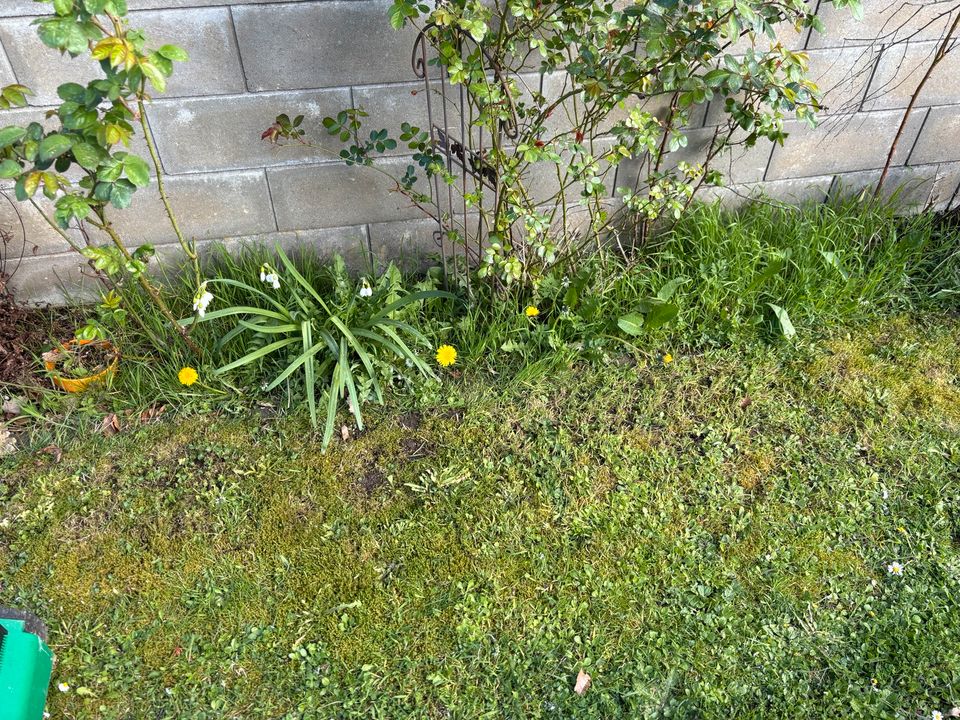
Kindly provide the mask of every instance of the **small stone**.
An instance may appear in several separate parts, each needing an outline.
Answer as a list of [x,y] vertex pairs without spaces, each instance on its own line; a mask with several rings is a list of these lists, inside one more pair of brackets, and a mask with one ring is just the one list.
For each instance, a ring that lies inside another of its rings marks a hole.
[[0,428],[0,456],[10,455],[17,451],[17,445],[15,437],[9,431],[4,428]]

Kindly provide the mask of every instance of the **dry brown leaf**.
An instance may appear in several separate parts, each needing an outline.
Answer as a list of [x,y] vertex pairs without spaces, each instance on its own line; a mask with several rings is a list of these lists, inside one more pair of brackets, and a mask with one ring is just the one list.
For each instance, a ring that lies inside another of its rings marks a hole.
[[100,432],[106,436],[111,436],[119,432],[121,428],[119,418],[114,412],[105,416],[102,420],[100,426]]
[[741,400],[739,404],[740,408],[744,409],[751,405],[753,401],[749,395],[745,395]]
[[341,428],[341,436],[343,441],[345,442],[349,441],[351,435],[348,426],[344,423]]
[[578,673],[574,687],[574,692],[582,696],[590,687],[592,680],[591,676],[581,669]]
[[140,421],[143,423],[148,423],[157,419],[162,415],[165,410],[165,405],[158,406],[151,406],[140,413]]
[[49,454],[53,460],[54,463],[59,463],[62,458],[63,453],[61,448],[54,444],[50,444],[41,449],[39,452]]

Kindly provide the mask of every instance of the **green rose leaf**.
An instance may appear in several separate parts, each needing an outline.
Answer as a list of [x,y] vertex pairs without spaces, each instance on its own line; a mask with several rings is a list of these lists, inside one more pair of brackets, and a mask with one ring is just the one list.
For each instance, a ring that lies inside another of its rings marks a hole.
[[60,98],[65,101],[70,101],[79,104],[84,104],[86,97],[86,88],[77,83],[70,82],[59,85],[57,89],[57,93]]
[[69,225],[70,220],[74,218],[81,220],[87,217],[91,211],[91,207],[87,199],[79,196],[67,194],[63,196],[56,202],[55,219],[60,227],[66,229]]
[[90,170],[96,170],[100,163],[104,155],[102,151],[89,143],[76,143],[72,149],[74,157],[79,165],[85,169]]
[[15,126],[7,126],[0,130],[0,149],[7,148],[27,135],[26,129]]
[[147,163],[141,158],[135,155],[130,154],[123,158],[124,171],[127,178],[137,187],[145,187],[149,185],[150,181],[150,169]]
[[[96,35],[91,36],[87,24],[77,23],[73,18],[65,17],[56,17],[40,22],[38,26],[38,34],[43,43],[50,47],[68,52],[72,55],[79,55],[87,50],[88,39],[93,39]],[[99,32],[91,25],[95,33]]]
[[97,182],[93,191],[93,198],[101,202],[105,203],[109,202],[112,197],[114,187],[114,183],[110,182]]
[[143,74],[151,83],[158,92],[164,92],[166,88],[166,79],[158,67],[154,64],[148,61],[142,61],[139,66]]
[[168,60],[180,62],[185,62],[189,60],[189,57],[185,50],[176,45],[169,44],[161,46],[157,51],[157,53]]
[[27,103],[26,96],[34,94],[28,87],[18,84],[13,84],[3,88],[0,94],[5,103],[0,103],[0,106],[7,107],[24,107]]
[[111,157],[104,159],[97,173],[97,179],[102,182],[111,183],[119,179],[122,173],[124,168],[121,156],[122,154],[118,152],[117,156]]
[[0,178],[7,179],[19,176],[22,171],[22,169],[16,161],[9,159],[4,159],[0,164]]
[[119,209],[124,209],[130,206],[136,187],[128,180],[121,179],[114,183],[110,201],[113,206]]
[[56,158],[71,149],[72,142],[68,137],[57,134],[52,134],[44,138],[40,143],[38,153],[38,157],[41,162],[48,162]]

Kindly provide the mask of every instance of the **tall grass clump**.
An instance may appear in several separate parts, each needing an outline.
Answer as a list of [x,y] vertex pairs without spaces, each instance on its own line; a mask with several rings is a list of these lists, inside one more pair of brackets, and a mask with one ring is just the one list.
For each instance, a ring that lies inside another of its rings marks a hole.
[[[725,346],[737,342],[770,341],[797,336],[810,339],[840,324],[858,322],[880,314],[925,307],[957,307],[960,272],[957,226],[930,212],[901,218],[893,206],[847,201],[793,208],[759,201],[736,211],[713,204],[696,204],[677,224],[664,229],[626,257],[603,249],[545,278],[533,295],[496,296],[492,291],[474,298],[465,315],[454,322],[456,340],[474,357],[500,361],[508,357],[522,366],[547,355],[607,357],[611,348],[656,352],[665,347]],[[668,305],[667,322],[647,323],[638,328],[622,319],[637,317],[655,305]],[[533,305],[539,312],[534,322],[525,316],[524,308]]]
[[[682,283],[678,298],[681,309],[676,329],[688,335],[687,339],[732,339],[756,328],[769,327],[771,303],[787,310],[796,328],[811,331],[881,312],[912,307],[934,299],[950,263],[948,249],[957,245],[957,233],[946,231],[933,213],[899,218],[890,206],[846,202],[790,208],[756,202],[738,211],[725,210],[717,205],[699,205],[676,225],[655,238],[624,278],[624,287],[634,287],[635,277],[652,288],[672,281]],[[933,258],[943,256],[939,270]]]

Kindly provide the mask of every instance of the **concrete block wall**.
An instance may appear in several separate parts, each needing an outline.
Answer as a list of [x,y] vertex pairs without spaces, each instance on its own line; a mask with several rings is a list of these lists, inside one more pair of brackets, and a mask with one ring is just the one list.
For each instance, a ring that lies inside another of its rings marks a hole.
[[[318,126],[322,117],[350,105],[363,105],[377,127],[396,127],[402,119],[424,118],[423,99],[409,65],[414,33],[392,31],[387,21],[388,0],[129,0],[132,24],[144,28],[152,45],[172,41],[188,49],[192,61],[179,65],[167,91],[148,110],[173,200],[185,231],[203,245],[221,239],[231,247],[247,242],[281,243],[289,247],[310,245],[324,252],[342,252],[360,264],[375,259],[415,258],[433,250],[431,223],[394,192],[382,176],[366,168],[348,168],[334,157],[339,148]],[[949,18],[938,18],[943,5],[925,0],[904,10],[886,0],[866,0],[862,23],[820,0],[828,34],[781,32],[780,42],[809,53],[812,77],[826,92],[823,122],[815,131],[793,121],[786,123],[791,135],[782,148],[764,144],[736,154],[722,163],[732,187],[712,192],[733,202],[758,191],[786,200],[819,200],[842,189],[857,190],[876,180],[905,107]],[[945,209],[960,200],[960,53],[951,53],[927,86],[899,144],[890,184],[909,183],[908,201]],[[0,126],[43,119],[44,111],[57,104],[56,85],[68,80],[83,82],[93,77],[88,62],[59,57],[40,43],[31,21],[46,7],[29,0],[1,0],[0,5],[0,85],[16,81],[31,86],[36,93],[28,109],[0,113]],[[21,299],[53,303],[91,288],[77,257],[28,205],[20,204],[28,244],[12,286]],[[173,261],[178,252],[154,190],[138,191],[133,208],[114,214],[118,225],[134,242],[153,242],[162,258]],[[306,126],[323,150],[270,147],[259,136],[279,112],[304,113]],[[689,145],[677,158],[694,161],[721,118],[720,106],[711,106],[694,116]],[[13,212],[0,198],[0,224],[13,221]],[[620,186],[632,181],[625,166],[616,181]],[[394,162],[401,171],[408,159],[398,156]],[[898,35],[889,31],[905,23]]]

